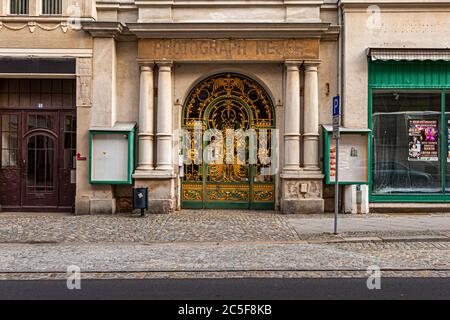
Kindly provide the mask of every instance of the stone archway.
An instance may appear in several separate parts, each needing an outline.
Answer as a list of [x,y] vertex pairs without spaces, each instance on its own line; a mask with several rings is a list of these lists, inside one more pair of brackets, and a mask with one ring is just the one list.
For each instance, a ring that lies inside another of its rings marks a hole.
[[276,159],[275,112],[270,96],[258,82],[246,76],[235,73],[221,73],[209,77],[198,83],[190,92],[183,107],[182,116],[182,153],[184,157],[181,199],[182,208],[274,209],[275,201],[275,179]]

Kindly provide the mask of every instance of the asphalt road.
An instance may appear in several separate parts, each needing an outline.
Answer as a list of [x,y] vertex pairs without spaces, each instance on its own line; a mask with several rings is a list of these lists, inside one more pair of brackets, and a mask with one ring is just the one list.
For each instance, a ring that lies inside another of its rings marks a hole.
[[200,299],[205,300],[266,300],[345,299],[450,299],[450,278],[381,278],[381,290],[367,290],[366,279],[350,278],[315,279],[306,278],[302,279],[166,279],[144,280],[81,280],[81,290],[67,290],[66,281],[57,280],[23,281],[0,281],[0,300],[31,299],[128,299],[139,300],[143,299],[192,300]]

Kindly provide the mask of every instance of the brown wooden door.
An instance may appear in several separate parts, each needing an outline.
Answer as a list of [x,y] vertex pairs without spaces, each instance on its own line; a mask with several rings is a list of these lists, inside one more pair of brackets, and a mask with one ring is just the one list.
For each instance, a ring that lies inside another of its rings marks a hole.
[[75,107],[76,87],[74,79],[0,79],[0,204],[3,210],[20,211],[73,211],[75,199],[74,162],[73,158],[76,153],[76,112]]
[[5,210],[37,211],[44,210],[72,211],[74,207],[76,185],[75,180],[76,132],[76,116],[74,111],[25,111],[18,112],[6,111],[0,111],[0,149],[1,153],[0,182],[0,203]]

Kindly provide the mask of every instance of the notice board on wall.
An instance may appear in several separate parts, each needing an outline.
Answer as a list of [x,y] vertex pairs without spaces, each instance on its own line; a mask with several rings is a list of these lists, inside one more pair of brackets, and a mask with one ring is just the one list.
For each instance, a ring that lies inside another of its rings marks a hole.
[[90,129],[90,183],[95,184],[130,184],[132,181],[131,175],[134,168],[134,139],[135,123],[117,123],[114,127],[110,128],[100,127]]
[[[370,129],[357,129],[341,128],[341,134],[339,146],[339,184],[369,184],[369,145]],[[332,130],[331,126],[324,126],[324,166],[326,178],[326,183],[331,184],[335,184],[336,170],[336,140],[331,137]]]
[[93,162],[91,174],[92,180],[99,181],[127,181],[128,177],[128,135],[111,133],[109,134],[98,134],[94,136],[92,143],[92,156]]

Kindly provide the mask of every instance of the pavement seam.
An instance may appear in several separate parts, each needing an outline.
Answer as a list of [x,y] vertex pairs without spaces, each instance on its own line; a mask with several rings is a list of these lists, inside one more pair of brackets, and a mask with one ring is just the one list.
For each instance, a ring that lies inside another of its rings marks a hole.
[[[366,272],[368,269],[360,268],[361,269],[355,268],[353,269],[215,269],[189,270],[150,270],[152,269],[144,270],[110,270],[106,271],[98,270],[82,271],[82,274],[105,273],[129,274],[140,273],[226,273],[263,272]],[[424,272],[429,271],[446,272],[450,272],[450,268],[380,268],[380,272]],[[55,270],[41,271],[0,271],[0,275],[17,274],[46,274],[50,273],[57,274],[67,274],[67,272]]]
[[381,237],[354,237],[331,239],[296,240],[274,241],[193,241],[140,241],[118,242],[114,241],[108,242],[84,242],[62,241],[0,241],[0,245],[12,245],[16,244],[29,245],[71,245],[75,244],[92,245],[104,244],[115,245],[122,245],[126,244],[131,245],[165,245],[169,244],[180,245],[209,245],[213,244],[220,245],[236,245],[271,244],[330,244],[353,243],[374,243],[413,242],[450,242],[450,237],[446,236],[436,237],[437,236],[423,237]]
[[283,221],[284,224],[287,225],[291,232],[293,236],[297,239],[301,240],[301,236],[295,227],[290,223],[289,219],[288,219],[284,217],[279,217],[280,220]]

